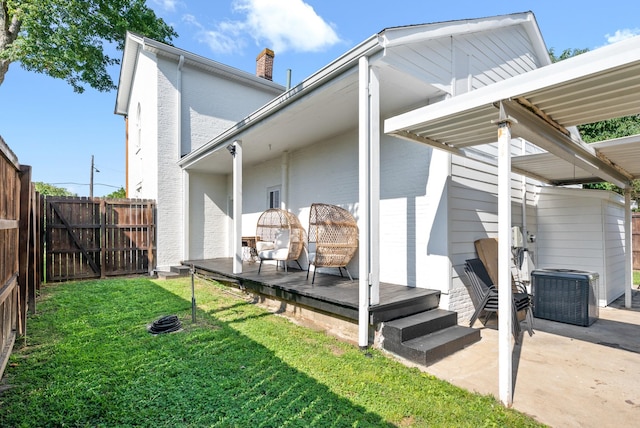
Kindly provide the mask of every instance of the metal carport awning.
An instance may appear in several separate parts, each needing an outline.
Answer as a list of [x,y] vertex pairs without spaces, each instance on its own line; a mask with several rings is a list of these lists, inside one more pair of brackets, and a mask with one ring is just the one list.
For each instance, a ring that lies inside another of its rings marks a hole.
[[[422,143],[463,156],[473,157],[472,146],[498,142],[498,188],[499,282],[510,283],[510,267],[508,261],[511,242],[511,198],[510,175],[512,170],[553,184],[608,181],[625,189],[626,278],[625,304],[630,306],[632,276],[630,194],[630,182],[640,176],[640,136],[588,145],[581,140],[572,126],[640,113],[640,36],[611,45],[430,105],[384,120],[384,133]],[[511,289],[506,287],[499,300],[500,313],[508,315],[499,318],[499,381],[500,399],[507,407],[513,403],[513,387],[511,325]],[[511,159],[511,138],[520,137],[547,151],[540,155],[526,155]]]

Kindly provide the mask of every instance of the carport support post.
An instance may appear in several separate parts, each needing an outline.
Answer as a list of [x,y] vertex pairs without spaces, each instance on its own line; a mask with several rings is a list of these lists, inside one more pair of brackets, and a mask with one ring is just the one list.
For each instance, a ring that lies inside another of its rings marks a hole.
[[239,139],[232,143],[236,151],[232,151],[233,159],[233,232],[232,236],[233,242],[233,273],[236,274],[242,273],[242,186],[242,143]]
[[632,306],[632,297],[631,293],[633,285],[633,248],[632,244],[633,238],[631,208],[631,189],[630,184],[625,189],[624,195],[625,197],[625,253],[626,254],[625,261],[625,308],[630,309]]
[[513,346],[511,337],[513,313],[510,263],[511,257],[511,136],[510,119],[506,117],[501,102],[500,107],[500,119],[498,123],[498,250],[498,283],[500,288],[499,295],[499,334],[498,338],[499,350],[499,393],[500,399],[505,406],[511,407],[513,398],[513,389],[512,356]]

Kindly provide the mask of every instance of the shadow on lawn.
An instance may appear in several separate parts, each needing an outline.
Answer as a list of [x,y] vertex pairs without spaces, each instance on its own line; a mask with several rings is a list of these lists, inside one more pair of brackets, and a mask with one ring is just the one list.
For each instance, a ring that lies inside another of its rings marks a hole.
[[[0,426],[88,425],[179,426],[393,426],[378,416],[334,393],[326,386],[286,364],[270,350],[232,328],[229,324],[259,317],[256,311],[247,315],[244,307],[253,305],[241,302],[223,303],[213,314],[198,310],[198,323],[191,325],[191,302],[144,278],[116,281],[89,281],[54,285],[57,289],[42,304],[41,313],[30,320],[30,330],[34,336],[38,329],[55,328],[55,333],[43,331],[44,337],[56,336],[56,342],[44,348],[42,356],[37,349],[17,349],[17,355],[25,361],[6,370],[11,383],[17,386],[0,396]],[[145,325],[166,314],[178,314],[185,329],[178,333],[154,336],[147,333]],[[56,310],[47,310],[49,304],[56,308],[64,308],[64,317]],[[215,314],[225,312],[224,321]]]

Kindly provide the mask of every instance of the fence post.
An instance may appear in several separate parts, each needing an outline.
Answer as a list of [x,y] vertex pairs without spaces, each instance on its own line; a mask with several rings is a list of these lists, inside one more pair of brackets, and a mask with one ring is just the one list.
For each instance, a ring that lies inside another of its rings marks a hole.
[[105,279],[106,275],[106,260],[107,238],[106,224],[107,220],[106,213],[106,200],[101,198],[100,203],[100,263],[100,277]]
[[28,296],[29,284],[29,243],[30,239],[31,181],[31,167],[23,164],[20,168],[19,178],[20,182],[19,205],[19,218],[20,222],[19,233],[19,246],[18,250],[19,272],[18,282],[19,286],[19,309],[20,323],[19,334],[26,335],[26,320]]
[[28,238],[29,245],[28,264],[28,290],[27,294],[28,304],[28,309],[31,314],[35,313],[36,298],[35,300],[38,281],[38,276],[37,253],[39,248],[37,244],[37,234],[39,229],[37,219],[37,210],[39,206],[36,198],[35,185],[31,182],[29,191],[30,207],[29,215],[30,231]]
[[147,253],[148,271],[151,276],[155,269],[155,255],[154,253],[156,244],[155,239],[155,226],[154,205],[151,201],[147,201],[147,225],[148,223],[147,232]]

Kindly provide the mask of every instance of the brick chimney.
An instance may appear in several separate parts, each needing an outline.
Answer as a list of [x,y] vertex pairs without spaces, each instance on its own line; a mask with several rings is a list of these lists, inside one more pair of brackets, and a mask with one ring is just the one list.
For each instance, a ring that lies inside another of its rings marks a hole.
[[258,56],[256,60],[256,76],[272,81],[273,73],[273,64],[275,55],[273,51],[267,48],[265,48]]

